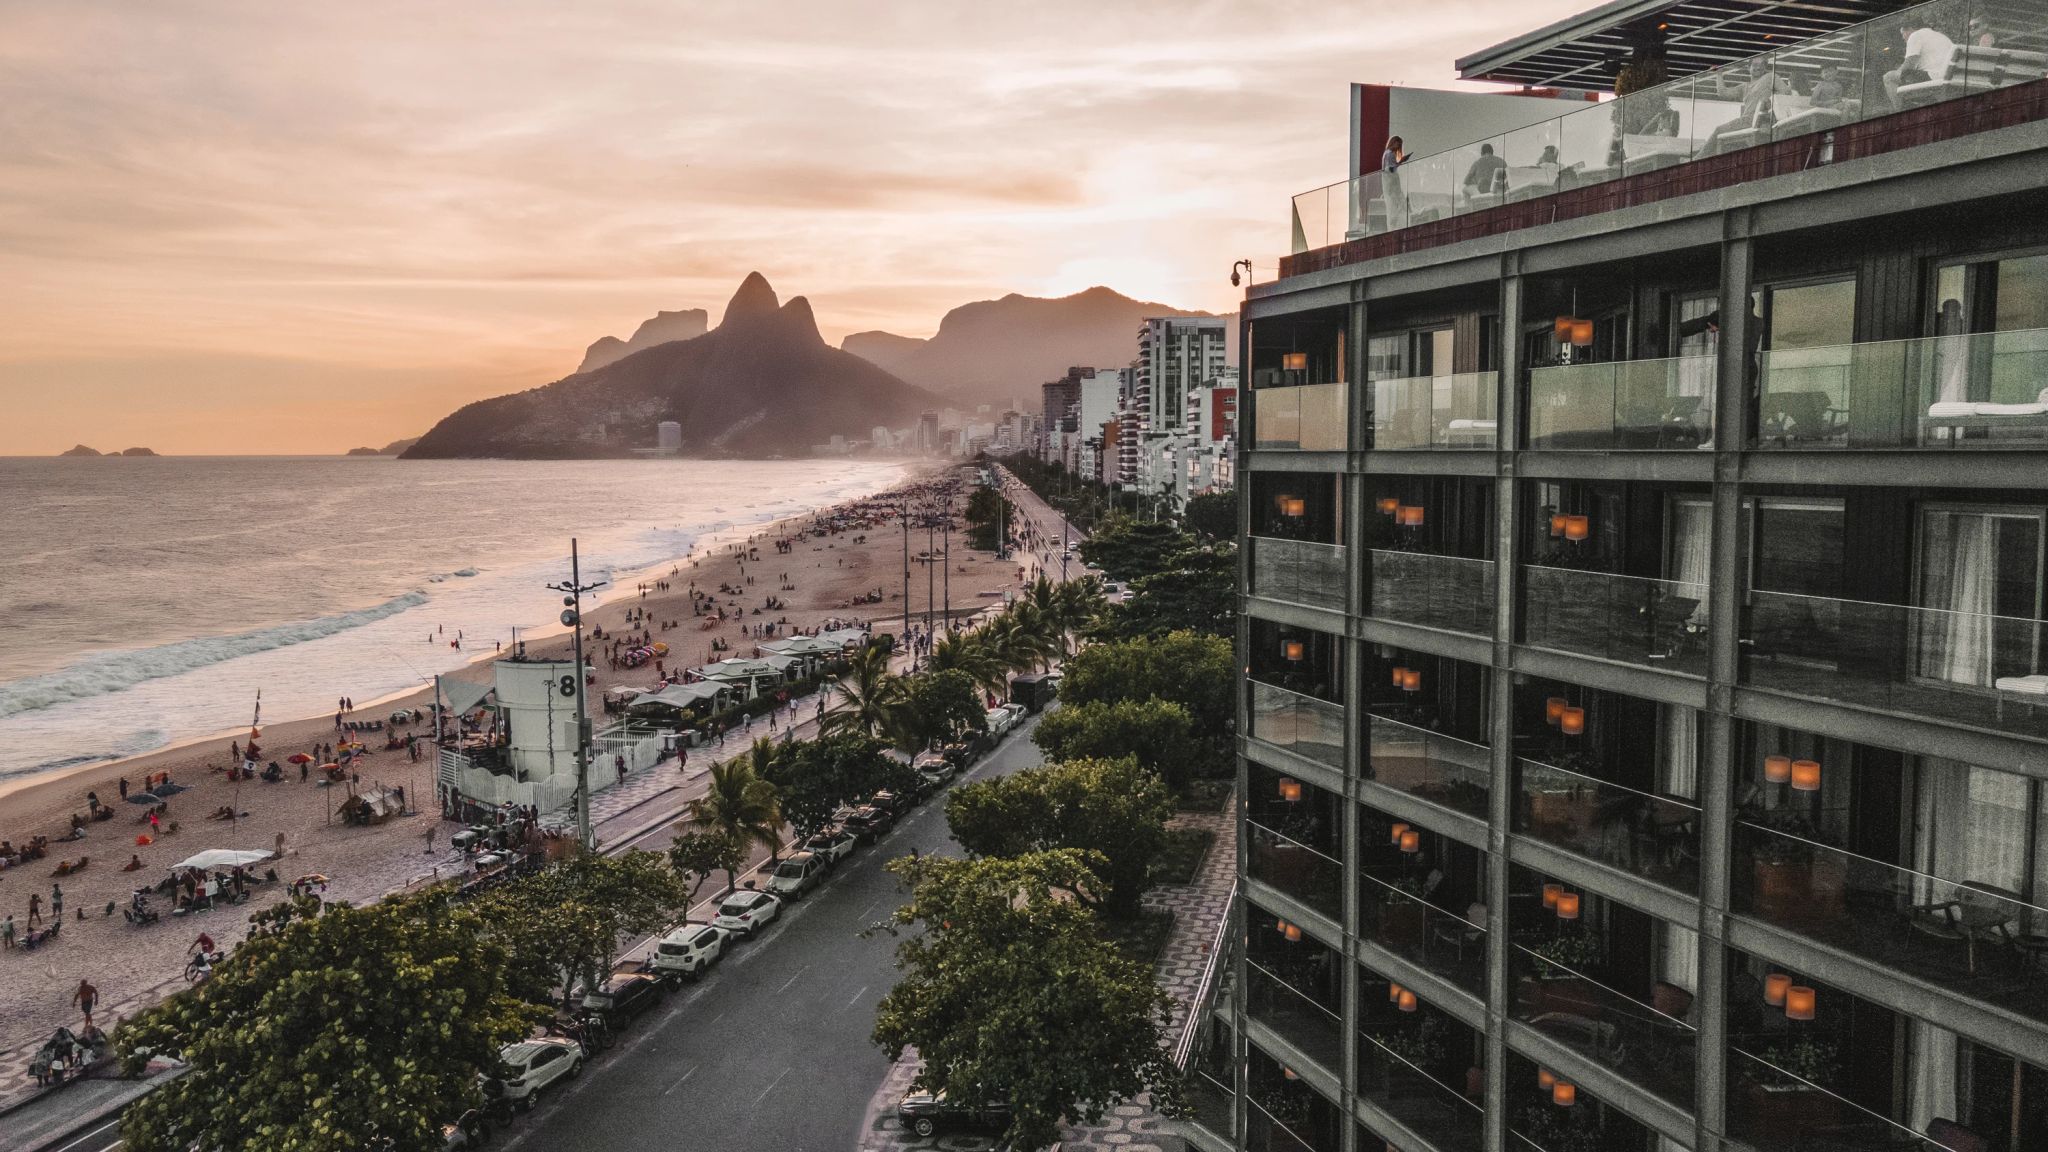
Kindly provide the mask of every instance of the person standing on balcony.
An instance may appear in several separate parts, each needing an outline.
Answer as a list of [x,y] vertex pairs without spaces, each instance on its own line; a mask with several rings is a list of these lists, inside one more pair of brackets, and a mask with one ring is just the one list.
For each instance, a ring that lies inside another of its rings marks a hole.
[[1504,190],[1506,165],[1504,160],[1495,154],[1492,143],[1481,143],[1479,154],[1470,167],[1463,182],[1468,192],[1477,195],[1485,195]]
[[1398,134],[1389,137],[1383,152],[1381,174],[1381,194],[1386,207],[1387,226],[1390,230],[1406,227],[1407,207],[1398,172],[1407,159],[1402,138]]
[[1885,73],[1883,83],[1894,110],[1904,110],[1900,90],[1904,85],[1946,80],[1956,51],[1956,45],[1949,37],[1927,25],[1924,17],[1906,23],[1905,56],[1899,69]]

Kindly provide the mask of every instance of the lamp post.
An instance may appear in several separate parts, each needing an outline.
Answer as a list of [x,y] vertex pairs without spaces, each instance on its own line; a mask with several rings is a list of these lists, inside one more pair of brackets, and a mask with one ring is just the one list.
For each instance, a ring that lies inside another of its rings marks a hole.
[[603,586],[606,582],[583,583],[580,578],[580,563],[577,539],[571,538],[571,576],[568,582],[549,584],[547,588],[564,593],[563,623],[572,628],[572,649],[574,665],[573,690],[567,693],[575,698],[577,711],[577,818],[579,842],[586,851],[595,848],[589,808],[588,754],[590,739],[590,724],[587,707],[580,607],[580,596]]

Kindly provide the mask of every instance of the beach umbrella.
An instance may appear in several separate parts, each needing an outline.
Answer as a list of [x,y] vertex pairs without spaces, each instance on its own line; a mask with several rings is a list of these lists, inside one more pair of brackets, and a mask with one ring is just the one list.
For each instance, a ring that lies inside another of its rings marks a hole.
[[132,793],[126,797],[127,802],[140,805],[152,806],[162,801],[154,792],[144,791]]
[[338,769],[340,764],[331,762],[320,765],[321,771],[332,771]]
[[300,752],[292,754],[288,759],[289,762],[295,764],[303,764],[313,762],[315,758],[307,753]]

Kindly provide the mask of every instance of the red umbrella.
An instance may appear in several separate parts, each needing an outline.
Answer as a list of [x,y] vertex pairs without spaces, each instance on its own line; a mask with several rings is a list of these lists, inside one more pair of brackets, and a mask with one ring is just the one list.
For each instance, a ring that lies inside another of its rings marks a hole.
[[297,764],[312,763],[315,758],[309,754],[301,752],[292,754],[288,759],[289,763]]

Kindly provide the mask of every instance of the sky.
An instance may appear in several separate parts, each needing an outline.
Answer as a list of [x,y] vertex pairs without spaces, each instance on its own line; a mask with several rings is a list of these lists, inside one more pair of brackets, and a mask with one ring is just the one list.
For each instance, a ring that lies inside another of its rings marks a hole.
[[784,296],[807,295],[828,341],[868,328],[929,336],[949,307],[1010,292],[1058,296],[1096,285],[1190,309],[1231,310],[1230,262],[1245,257],[1268,279],[1288,241],[1288,197],[1345,176],[1350,81],[1457,87],[1453,59],[1585,7],[1588,0],[1447,0],[1426,4],[1267,2],[856,0],[444,0],[311,5],[242,0],[110,5],[0,0],[0,456],[56,453],[74,444],[201,454],[331,453],[418,434],[460,404],[561,378],[599,335],[626,336],[657,309],[721,308],[747,271],[760,269]]

